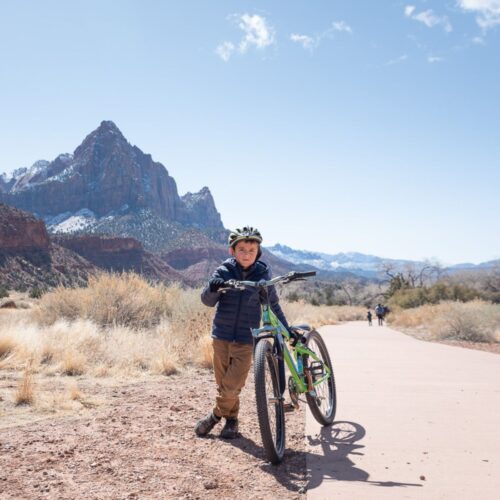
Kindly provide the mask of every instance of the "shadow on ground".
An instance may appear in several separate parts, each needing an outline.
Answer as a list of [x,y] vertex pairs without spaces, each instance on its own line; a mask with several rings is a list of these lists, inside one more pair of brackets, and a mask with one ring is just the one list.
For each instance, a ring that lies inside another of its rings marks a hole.
[[[295,451],[291,449],[286,450],[284,461],[276,466],[266,462],[260,466],[262,470],[274,476],[276,480],[290,491],[301,491],[301,484],[307,483],[306,489],[308,490],[318,487],[325,479],[341,481],[357,481],[382,487],[423,487],[417,483],[405,483],[389,481],[372,481],[368,472],[357,467],[351,457],[364,454],[360,451],[365,447],[356,443],[364,437],[366,432],[362,425],[352,422],[336,422],[330,427],[323,427],[319,435],[315,436],[306,436],[309,446],[319,447],[316,453]],[[242,436],[237,439],[230,441],[232,445],[261,460],[266,461],[265,450],[251,439]],[[313,458],[317,465],[318,457],[323,457],[322,461],[326,466],[317,466],[308,471],[307,464]]]
[[375,481],[369,480],[369,473],[357,467],[351,457],[364,454],[360,451],[365,447],[358,443],[366,434],[365,428],[356,422],[340,421],[335,423],[330,427],[322,427],[319,436],[306,436],[309,446],[320,447],[317,453],[307,453],[310,464],[309,458],[314,458],[317,466],[319,456],[323,464],[328,464],[327,468],[321,464],[309,471],[309,480],[307,488],[312,489],[318,487],[326,479],[342,481],[357,481],[384,487],[423,487],[418,483],[405,483],[389,481]]

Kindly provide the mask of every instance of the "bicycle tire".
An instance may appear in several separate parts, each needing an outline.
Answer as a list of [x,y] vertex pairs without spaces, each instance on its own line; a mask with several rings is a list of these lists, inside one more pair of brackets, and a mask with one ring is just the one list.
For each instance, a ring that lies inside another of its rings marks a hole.
[[[315,396],[306,391],[306,399],[311,412],[318,423],[324,426],[329,426],[333,424],[335,416],[337,403],[335,380],[333,368],[329,354],[325,343],[321,336],[315,329],[305,334],[305,345],[310,348],[321,358],[323,362],[331,371],[331,376],[322,384],[326,383],[327,395],[327,404],[324,405],[320,396]],[[304,365],[307,369],[311,366],[311,362],[308,356],[304,356]],[[311,348],[313,343],[317,345],[317,349]],[[318,385],[315,390],[318,391]],[[325,408],[324,412],[322,407]]]
[[[270,342],[266,340],[262,340],[257,343],[255,351],[254,372],[256,402],[259,425],[263,444],[268,460],[273,464],[277,464],[281,462],[283,458],[285,449],[285,424],[283,404],[279,384],[279,376],[277,360],[273,354],[273,348]],[[272,397],[275,401],[270,403],[268,397]],[[274,415],[274,423],[272,418]]]

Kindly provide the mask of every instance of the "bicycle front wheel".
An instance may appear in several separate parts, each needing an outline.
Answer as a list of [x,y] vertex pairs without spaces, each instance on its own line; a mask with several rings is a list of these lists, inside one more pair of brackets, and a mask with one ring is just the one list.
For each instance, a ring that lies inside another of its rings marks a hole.
[[308,356],[304,356],[304,367],[309,371],[313,383],[323,378],[326,374],[324,367],[325,365],[330,371],[330,376],[321,382],[314,386],[314,394],[307,392],[306,397],[310,410],[314,417],[322,426],[331,426],[335,417],[337,400],[335,382],[333,368],[328,351],[323,339],[317,331],[313,330],[305,334],[306,346],[315,353],[320,360],[319,362],[314,360]]
[[285,447],[285,424],[283,404],[283,400],[279,385],[279,373],[278,360],[273,354],[273,349],[271,343],[266,340],[260,340],[257,345],[255,350],[254,373],[257,412],[263,445],[268,459],[271,463],[276,464],[280,463],[283,458]]

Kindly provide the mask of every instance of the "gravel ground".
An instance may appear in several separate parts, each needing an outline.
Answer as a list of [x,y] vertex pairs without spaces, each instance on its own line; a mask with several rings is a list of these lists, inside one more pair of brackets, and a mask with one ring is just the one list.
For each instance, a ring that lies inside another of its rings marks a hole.
[[21,424],[11,421],[7,426],[0,426],[0,499],[55,498],[59,499],[180,498],[207,499],[218,498],[259,499],[279,498],[283,499],[306,498],[303,494],[307,478],[304,432],[305,407],[287,415],[287,449],[284,463],[274,466],[266,462],[256,418],[252,373],[242,394],[242,410],[240,416],[240,437],[229,442],[218,437],[221,424],[209,438],[197,438],[192,430],[196,421],[210,410],[215,391],[212,373],[206,370],[191,369],[181,374],[144,381],[120,387],[108,387],[82,380],[77,383],[87,397],[96,397],[103,401],[101,405],[80,415],[61,415]]

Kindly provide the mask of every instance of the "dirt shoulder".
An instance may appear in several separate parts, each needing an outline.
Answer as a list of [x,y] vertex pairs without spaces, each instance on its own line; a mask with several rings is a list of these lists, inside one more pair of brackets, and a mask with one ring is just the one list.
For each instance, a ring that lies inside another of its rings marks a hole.
[[192,430],[196,420],[209,411],[215,392],[212,373],[206,370],[191,369],[181,374],[149,380],[120,387],[90,386],[83,388],[87,398],[99,398],[104,403],[80,416],[58,416],[0,429],[0,499],[39,498],[73,499],[78,498],[106,499],[129,498],[194,498],[284,499],[305,498],[299,491],[307,483],[304,437],[305,408],[287,415],[287,448],[285,462],[275,467],[265,461],[256,417],[252,372],[242,394],[241,437],[229,442],[218,438],[219,426],[210,438],[197,438]]

